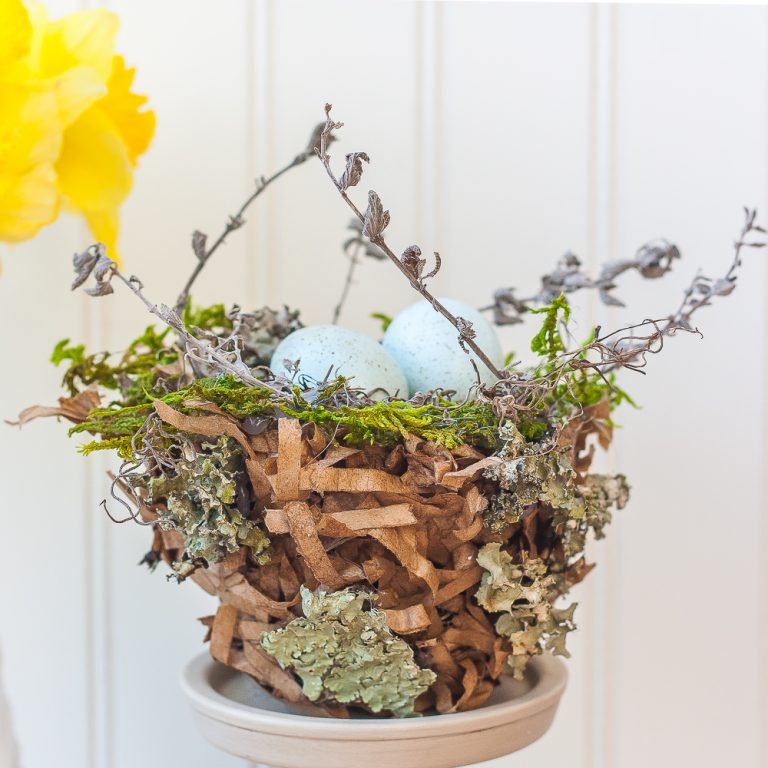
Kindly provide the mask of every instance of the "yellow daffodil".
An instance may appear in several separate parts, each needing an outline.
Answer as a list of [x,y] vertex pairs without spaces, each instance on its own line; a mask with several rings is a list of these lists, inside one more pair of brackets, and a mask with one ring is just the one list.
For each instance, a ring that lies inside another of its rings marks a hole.
[[49,20],[43,6],[26,7],[20,0],[0,0],[0,197],[0,240],[15,242],[27,239],[56,218],[61,207],[82,213],[95,238],[105,243],[113,259],[117,254],[118,210],[131,188],[137,159],[146,149],[154,132],[155,120],[152,111],[142,111],[147,98],[131,92],[134,73],[114,51],[118,22],[114,14],[102,9],[71,14],[59,20]]

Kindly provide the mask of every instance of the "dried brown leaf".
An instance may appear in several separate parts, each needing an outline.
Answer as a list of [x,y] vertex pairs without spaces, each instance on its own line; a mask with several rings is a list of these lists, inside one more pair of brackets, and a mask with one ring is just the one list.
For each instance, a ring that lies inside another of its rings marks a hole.
[[380,238],[390,221],[390,215],[388,210],[384,210],[383,205],[379,197],[375,191],[370,190],[368,194],[368,205],[364,215],[363,228],[363,234],[369,239],[375,242]]

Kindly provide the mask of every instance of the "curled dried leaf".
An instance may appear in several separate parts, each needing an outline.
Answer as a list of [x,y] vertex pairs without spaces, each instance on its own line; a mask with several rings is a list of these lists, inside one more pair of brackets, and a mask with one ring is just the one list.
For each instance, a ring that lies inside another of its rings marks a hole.
[[403,253],[400,260],[405,269],[415,282],[420,282],[422,278],[422,273],[427,260],[421,258],[421,249],[416,245],[410,245]]
[[467,342],[474,339],[476,336],[476,332],[471,322],[462,317],[456,317],[457,324],[457,328],[460,334],[459,339],[459,343],[461,347],[466,353],[470,352],[467,346]]
[[358,184],[361,179],[363,171],[363,162],[370,162],[369,156],[364,152],[355,152],[346,155],[346,167],[339,180],[339,188],[342,192]]
[[368,205],[364,215],[363,228],[363,233],[366,237],[374,242],[380,238],[390,221],[390,216],[389,211],[384,209],[381,200],[375,191],[370,190],[368,194]]
[[89,247],[86,251],[73,256],[73,265],[76,276],[71,286],[73,290],[81,286],[93,275],[96,283],[85,292],[94,297],[107,295],[114,292],[110,282],[117,268],[117,264],[106,256],[106,250],[104,244],[98,243]]
[[206,247],[207,249],[207,235],[197,230],[195,230],[192,235],[192,248],[195,255],[199,261],[205,261],[207,257]]

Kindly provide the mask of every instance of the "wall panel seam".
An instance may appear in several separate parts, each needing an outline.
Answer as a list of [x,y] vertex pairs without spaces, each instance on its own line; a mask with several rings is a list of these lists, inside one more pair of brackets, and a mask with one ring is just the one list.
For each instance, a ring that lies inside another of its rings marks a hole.
[[[248,79],[249,121],[248,137],[249,157],[248,165],[254,180],[263,175],[268,175],[276,170],[274,163],[274,90],[272,84],[274,76],[274,9],[271,0],[254,0],[246,3],[249,10],[249,75]],[[246,261],[247,298],[253,307],[272,303],[276,276],[271,264],[274,253],[274,228],[272,224],[272,195],[268,192],[256,204],[249,216],[250,221],[247,231],[248,251]]]
[[[759,592],[760,598],[758,602],[760,611],[759,636],[763,638],[768,637],[768,554],[768,485],[768,401],[764,398],[762,406],[762,419],[763,423],[761,453],[761,507],[762,513],[760,521],[760,561],[758,565],[758,571],[760,582]],[[761,666],[758,685],[757,731],[758,739],[756,746],[755,764],[756,768],[762,768],[768,755],[768,654],[762,653],[759,658]],[[768,281],[768,269],[764,269],[763,311],[764,345],[768,340]],[[768,48],[763,64],[766,79],[765,83],[764,122],[768,128]],[[768,386],[768,353],[764,349],[762,359],[762,371],[763,393]],[[766,186],[764,190],[764,200],[768,206],[768,161],[765,170]],[[768,9],[763,9],[766,40],[768,38]],[[759,218],[764,226],[767,212],[764,210]]]
[[[599,7],[592,4],[589,8],[588,44],[588,93],[589,105],[587,113],[588,124],[587,165],[587,247],[586,260],[591,271],[596,267],[598,240],[597,234],[598,216],[597,200],[599,167],[598,126],[599,114],[598,82],[599,50]],[[586,642],[583,649],[584,683],[582,697],[585,724],[582,752],[582,765],[586,768],[591,768],[594,764],[595,738],[595,675],[597,650],[594,643]],[[596,625],[596,582],[591,578],[584,586],[584,601],[581,620],[586,626],[586,640]],[[588,300],[590,324],[596,323],[596,303],[591,295]]]
[[[421,3],[415,9],[415,35],[418,41],[417,70],[417,105],[415,125],[416,139],[419,160],[416,173],[416,225],[425,253],[442,249],[443,230],[442,165],[444,161],[444,69],[442,38],[444,26],[444,9],[441,3]],[[440,273],[435,280],[438,287],[442,285],[446,276]]]
[[[618,108],[618,19],[616,6],[594,5],[590,7],[589,94],[588,183],[587,265],[590,272],[597,272],[600,263],[616,257],[618,228],[617,212]],[[586,628],[584,705],[586,733],[583,750],[584,766],[613,766],[616,749],[614,716],[617,699],[614,681],[617,677],[617,592],[615,587],[620,576],[620,539],[614,533],[602,547],[590,541],[589,550],[592,559],[599,559],[603,565],[585,586],[585,609],[582,621]],[[597,296],[592,294],[586,300],[590,324],[614,314],[601,305]],[[616,471],[618,446],[614,446],[604,460],[608,471]]]
[[[619,644],[621,629],[618,623],[620,619],[620,599],[622,576],[622,538],[616,534],[610,539],[606,548],[606,577],[603,582],[605,594],[604,643],[606,660],[604,721],[603,726],[603,743],[604,765],[609,768],[618,763],[616,759],[619,740],[616,733],[617,723],[615,716],[620,684]],[[606,8],[608,15],[608,70],[609,105],[607,186],[608,190],[607,246],[608,250],[607,257],[612,260],[618,258],[619,223],[618,218],[618,178],[619,174],[618,145],[620,122],[618,99],[620,70],[619,21],[620,5],[611,5]],[[620,449],[614,448],[608,456],[608,472],[617,473],[620,462]],[[615,316],[617,311],[609,309],[607,317]]]

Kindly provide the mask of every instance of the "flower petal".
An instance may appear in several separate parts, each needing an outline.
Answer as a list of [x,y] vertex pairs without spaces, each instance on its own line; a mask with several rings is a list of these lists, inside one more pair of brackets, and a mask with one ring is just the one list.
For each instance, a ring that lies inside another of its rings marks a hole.
[[107,94],[98,105],[110,118],[124,139],[131,162],[135,165],[138,157],[146,151],[155,130],[155,114],[151,111],[139,111],[147,101],[147,97],[131,92],[135,69],[126,67],[122,56],[116,55],[113,60],[113,66],[109,81]]
[[56,165],[60,189],[72,205],[83,213],[115,208],[121,203],[130,190],[132,183],[132,165],[122,137],[111,121],[98,107],[94,105],[65,130],[61,154]]
[[18,61],[27,56],[30,50],[32,35],[32,27],[29,14],[21,0],[1,0],[0,5],[0,65],[5,65],[9,63]]
[[40,91],[4,84],[0,86],[0,104],[4,105],[0,111],[0,172],[5,173],[16,171],[24,173],[40,163],[54,163],[59,154],[62,136],[55,95],[51,92]]
[[76,66],[54,77],[52,83],[57,99],[60,120],[64,128],[74,122],[82,113],[106,94],[107,88],[93,68],[85,66]]
[[71,13],[60,19],[48,22],[45,28],[39,55],[39,64],[41,73],[44,77],[58,74],[74,66],[83,65],[93,68],[102,82],[107,83],[111,70],[116,36],[119,24],[116,14],[103,9]]
[[17,242],[33,237],[41,227],[53,221],[58,213],[59,197],[54,169],[51,164],[40,164],[24,175],[8,176],[0,176],[0,241]]
[[111,208],[98,211],[90,211],[85,213],[85,217],[92,235],[95,240],[104,244],[106,248],[106,255],[120,266],[121,262],[117,246],[118,235],[119,231],[119,218],[117,208]]

